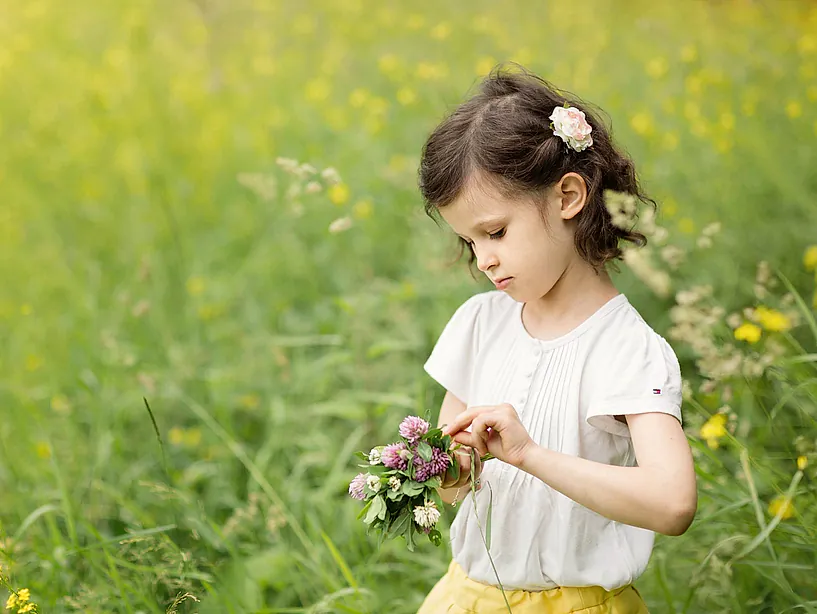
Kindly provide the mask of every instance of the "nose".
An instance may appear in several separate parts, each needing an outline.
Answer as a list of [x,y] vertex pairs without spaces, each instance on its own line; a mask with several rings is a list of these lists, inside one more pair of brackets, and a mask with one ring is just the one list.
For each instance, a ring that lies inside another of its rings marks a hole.
[[498,260],[494,251],[495,250],[488,249],[484,247],[479,250],[474,246],[474,252],[476,256],[478,269],[485,273],[498,264]]

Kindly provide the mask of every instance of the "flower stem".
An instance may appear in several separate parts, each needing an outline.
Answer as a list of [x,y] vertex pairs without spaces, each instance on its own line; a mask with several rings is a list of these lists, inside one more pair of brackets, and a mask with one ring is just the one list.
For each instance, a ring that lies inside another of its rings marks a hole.
[[[476,498],[475,475],[475,451],[471,448],[471,492],[474,505],[474,511],[481,538],[486,549],[486,552],[497,580],[498,586],[502,594],[506,606],[509,613],[512,614],[512,611],[492,557],[491,558],[490,551],[486,538],[482,528],[477,510]],[[492,455],[488,454],[486,457],[494,458]],[[490,460],[482,456],[481,459]],[[489,516],[491,512],[489,506]]]

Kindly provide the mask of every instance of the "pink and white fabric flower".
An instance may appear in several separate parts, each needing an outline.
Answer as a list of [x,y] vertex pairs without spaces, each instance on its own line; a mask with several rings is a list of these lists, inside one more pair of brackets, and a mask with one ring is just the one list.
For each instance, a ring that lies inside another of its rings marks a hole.
[[561,106],[555,108],[549,119],[553,121],[551,125],[555,135],[562,139],[567,145],[576,151],[580,152],[593,145],[593,140],[591,134],[592,128],[587,121],[584,112],[574,107],[567,107]]

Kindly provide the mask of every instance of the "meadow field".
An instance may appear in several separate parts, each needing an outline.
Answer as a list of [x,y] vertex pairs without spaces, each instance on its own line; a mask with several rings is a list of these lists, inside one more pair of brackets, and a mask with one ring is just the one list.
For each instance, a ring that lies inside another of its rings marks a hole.
[[468,296],[491,288],[457,262],[454,236],[425,216],[415,181],[421,146],[430,130],[499,62],[515,61],[604,109],[616,140],[635,158],[645,188],[659,203],[657,218],[642,220],[651,239],[648,249],[629,255],[615,282],[680,357],[685,381],[684,425],[695,455],[701,501],[695,523],[682,537],[658,537],[649,569],[636,584],[654,613],[817,613],[817,3],[803,1],[566,2],[246,0],[0,0],[0,596],[11,612],[164,613],[413,613],[449,563],[450,549],[425,543],[411,554],[401,540],[378,545],[366,532],[346,488],[358,469],[353,453],[387,441],[405,414],[437,414],[444,392],[421,368],[448,317]]

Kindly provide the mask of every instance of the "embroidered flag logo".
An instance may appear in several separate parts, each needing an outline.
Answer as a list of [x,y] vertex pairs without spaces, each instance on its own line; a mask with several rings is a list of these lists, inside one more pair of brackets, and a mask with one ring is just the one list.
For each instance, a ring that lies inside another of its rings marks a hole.
[[656,388],[652,390],[653,394],[658,395],[662,394],[661,393],[661,389],[657,388]]

